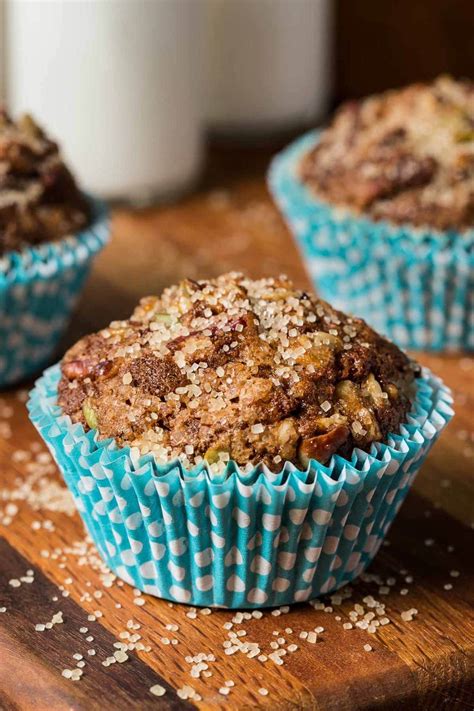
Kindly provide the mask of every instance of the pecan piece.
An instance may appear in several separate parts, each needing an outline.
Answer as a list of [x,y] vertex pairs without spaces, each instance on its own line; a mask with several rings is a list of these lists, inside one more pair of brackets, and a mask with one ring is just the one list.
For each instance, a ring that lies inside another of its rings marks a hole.
[[114,374],[117,370],[117,363],[110,360],[106,359],[102,360],[93,367],[93,375],[96,377],[109,377]]
[[63,362],[62,367],[63,375],[70,380],[76,380],[83,379],[91,375],[96,364],[95,362],[87,358],[79,359]]
[[299,458],[303,466],[307,466],[310,459],[314,459],[322,463],[326,463],[337,450],[345,443],[349,436],[350,432],[349,428],[345,425],[341,424],[326,433],[302,440],[299,449]]
[[76,380],[83,379],[87,377],[93,378],[100,377],[104,377],[113,374],[114,366],[113,361],[105,359],[98,362],[89,358],[84,358],[63,362],[62,369],[64,376],[70,380]]

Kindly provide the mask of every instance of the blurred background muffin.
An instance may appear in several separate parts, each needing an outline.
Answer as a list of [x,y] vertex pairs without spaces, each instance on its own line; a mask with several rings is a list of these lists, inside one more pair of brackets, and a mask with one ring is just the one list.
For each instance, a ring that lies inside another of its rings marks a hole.
[[340,307],[358,311],[372,325],[405,347],[440,350],[474,348],[472,283],[474,272],[474,83],[444,76],[428,84],[417,84],[346,104],[338,111],[329,126],[319,134],[311,133],[296,141],[275,160],[270,173],[270,185],[276,200],[293,230],[316,286],[326,298],[334,298]]
[[4,110],[0,117],[0,199],[0,256],[11,251],[19,251],[25,247],[53,241],[86,227],[90,218],[87,201],[80,192],[72,175],[64,163],[57,144],[49,138],[27,113],[14,122]]
[[456,81],[445,75],[431,84],[415,84],[403,89],[344,104],[316,145],[302,160],[301,177],[319,198],[336,206],[344,207],[375,219],[446,231],[464,231],[474,226],[474,82]]
[[7,385],[30,375],[46,364],[53,354],[68,323],[70,315],[88,271],[92,257],[103,246],[106,236],[105,209],[102,204],[89,198],[80,191],[73,176],[64,162],[58,146],[29,115],[23,115],[15,123],[4,110],[0,117],[0,385]]

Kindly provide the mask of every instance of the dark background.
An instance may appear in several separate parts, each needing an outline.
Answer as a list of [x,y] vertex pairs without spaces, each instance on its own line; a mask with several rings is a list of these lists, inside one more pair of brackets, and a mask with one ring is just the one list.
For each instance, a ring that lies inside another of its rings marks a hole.
[[334,68],[335,77],[334,96],[334,105],[347,98],[356,97],[420,80],[429,80],[446,71],[457,78],[466,77],[474,80],[474,0],[336,0]]

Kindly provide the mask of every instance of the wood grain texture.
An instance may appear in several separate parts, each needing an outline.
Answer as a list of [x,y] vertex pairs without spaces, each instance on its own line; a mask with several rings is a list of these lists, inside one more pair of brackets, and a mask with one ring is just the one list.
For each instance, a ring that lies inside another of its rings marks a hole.
[[[0,553],[0,606],[8,609],[0,615],[0,708],[11,709],[129,709],[179,707],[180,702],[203,709],[223,708],[312,709],[323,711],[353,711],[375,709],[457,709],[464,711],[474,708],[474,583],[473,558],[474,487],[473,458],[474,360],[461,356],[440,357],[420,354],[420,360],[441,376],[454,390],[457,415],[430,455],[370,572],[395,581],[383,595],[377,582],[357,582],[352,597],[328,612],[300,604],[278,617],[266,611],[262,618],[235,623],[233,631],[241,630],[268,656],[276,631],[299,650],[286,655],[282,667],[240,654],[226,656],[223,644],[229,637],[223,625],[234,617],[228,610],[188,617],[189,608],[143,595],[146,604],[138,606],[133,590],[125,584],[104,585],[104,572],[86,540],[78,515],[52,510],[45,495],[40,506],[27,487],[48,491],[60,478],[54,466],[42,461],[40,442],[26,415],[22,394],[12,390],[0,398],[0,533],[4,539]],[[216,181],[217,170],[210,182],[215,188],[171,206],[137,212],[115,210],[112,242],[98,259],[65,345],[84,333],[129,313],[140,295],[155,292],[185,276],[200,277],[238,269],[255,276],[287,272],[300,287],[310,287],[296,249],[269,198],[262,177],[243,179],[234,173],[222,183]],[[350,611],[369,594],[384,603],[390,623],[371,634],[361,629],[343,630]],[[132,618],[140,627],[141,641],[152,650],[130,652],[130,660],[106,668],[101,665]],[[60,676],[84,638],[77,630],[83,624],[89,628],[98,651],[93,663],[87,660],[82,679],[75,683]],[[47,632],[36,633],[33,626],[49,617],[52,597],[57,595],[66,622]],[[212,676],[195,679],[190,674],[193,665],[185,658],[201,653],[216,655],[208,664]],[[24,574],[27,567],[36,569],[35,581],[13,589],[8,581]],[[201,699],[181,701],[171,689],[180,689],[190,684]],[[299,638],[299,632],[325,627],[315,646]],[[156,682],[170,687],[164,698],[153,697],[147,689]],[[411,607],[419,611],[412,622],[404,622],[400,614]],[[6,508],[14,496],[18,511],[5,521]],[[227,679],[235,682],[228,696],[218,693]],[[87,615],[97,610],[104,615],[95,622],[87,622]],[[41,483],[31,481],[39,467]],[[24,462],[14,453],[25,450]],[[177,631],[167,630],[167,625],[178,625]],[[363,651],[368,643],[374,651]]]
[[[124,666],[116,663],[109,668],[102,667],[101,660],[114,653],[115,637],[98,622],[88,622],[86,611],[69,598],[58,597],[58,590],[37,567],[33,567],[34,583],[23,584],[20,596],[11,585],[2,592],[2,604],[7,607],[8,624],[0,626],[0,709],[31,708],[60,709],[68,706],[81,711],[101,709],[103,689],[112,686],[116,705],[125,708],[131,697],[143,709],[156,708],[155,702],[148,689],[155,684],[163,685],[169,691],[162,699],[162,709],[185,709],[193,707],[176,696],[172,687],[132,653]],[[6,580],[21,578],[31,564],[4,540],[0,537],[0,554],[2,574]],[[86,661],[84,675],[80,682],[71,682],[58,673],[58,669],[75,668],[74,654],[82,654]],[[40,633],[34,629],[36,623],[49,621],[57,610],[63,612],[64,622]],[[79,630],[87,626],[94,638],[90,643]],[[87,649],[95,649],[95,656],[88,656]]]

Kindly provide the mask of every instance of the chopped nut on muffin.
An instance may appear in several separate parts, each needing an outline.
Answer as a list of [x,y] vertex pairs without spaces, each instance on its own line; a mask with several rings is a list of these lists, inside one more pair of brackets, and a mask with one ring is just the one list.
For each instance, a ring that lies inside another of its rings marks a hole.
[[463,230],[474,227],[474,82],[456,81],[444,75],[430,84],[417,84],[343,105],[315,148],[305,156],[301,168],[303,180],[324,200],[368,215],[375,220],[384,219],[398,224],[409,223],[418,226],[428,226],[441,230]]
[[88,225],[88,211],[86,203],[71,174],[63,161],[57,144],[50,139],[29,115],[24,115],[16,123],[4,112],[0,112],[0,256],[10,251],[19,251],[27,246],[52,241],[73,233]]
[[82,339],[67,352],[62,362],[62,376],[59,386],[59,404],[73,421],[98,430],[100,438],[114,438],[118,444],[135,447],[143,454],[152,452],[159,464],[178,457],[187,468],[206,459],[212,471],[221,471],[230,459],[242,466],[263,463],[277,472],[286,460],[304,468],[312,458],[326,464],[335,452],[347,457],[355,446],[368,450],[372,442],[383,441],[389,433],[397,431],[410,409],[417,367],[394,345],[377,334],[360,319],[348,317],[312,295],[296,290],[286,277],[253,281],[233,272],[210,281],[187,280],[165,290],[161,297],[144,297],[128,321],[113,322],[108,328]]

